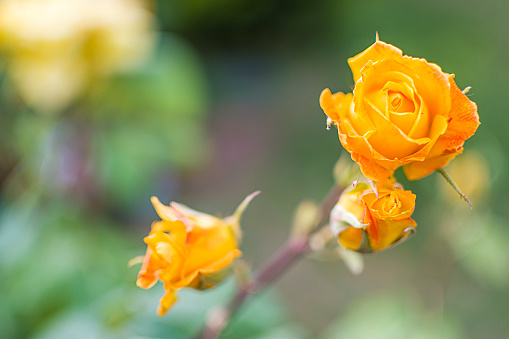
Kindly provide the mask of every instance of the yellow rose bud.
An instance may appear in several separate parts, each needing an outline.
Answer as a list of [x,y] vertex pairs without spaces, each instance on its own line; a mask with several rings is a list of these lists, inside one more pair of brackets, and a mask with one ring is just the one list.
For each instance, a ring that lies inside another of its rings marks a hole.
[[238,225],[242,212],[250,201],[258,192],[247,197],[232,216],[224,219],[219,218],[193,210],[181,204],[173,203],[168,206],[163,205],[155,196],[151,201],[162,220],[153,223],[149,234],[144,240],[148,247],[144,258],[135,258],[132,262],[142,261],[142,266],[139,272],[136,284],[140,287],[146,289],[150,288],[159,280],[164,283],[165,294],[161,299],[157,313],[160,317],[169,310],[177,299],[176,291],[184,287],[192,288],[201,290],[213,287],[227,276],[229,267],[236,258],[243,254],[238,248],[239,238]]
[[338,128],[340,142],[351,155],[353,160],[358,162],[364,175],[368,178],[377,181],[383,181],[392,177],[395,170],[402,166],[408,179],[413,180],[421,178],[446,165],[452,159],[463,151],[463,142],[474,134],[479,124],[476,104],[470,100],[456,85],[453,74],[443,73],[439,66],[421,59],[404,56],[398,48],[378,40],[362,53],[347,60],[354,76],[355,86],[353,94],[331,93],[329,89],[325,89],[320,96],[320,105],[326,114]]
[[374,252],[386,249],[409,236],[417,225],[411,217],[415,207],[415,195],[408,191],[389,185],[379,186],[376,194],[367,183],[358,183],[354,188],[343,193],[331,213],[331,228],[338,238],[339,244],[348,249],[361,252]]

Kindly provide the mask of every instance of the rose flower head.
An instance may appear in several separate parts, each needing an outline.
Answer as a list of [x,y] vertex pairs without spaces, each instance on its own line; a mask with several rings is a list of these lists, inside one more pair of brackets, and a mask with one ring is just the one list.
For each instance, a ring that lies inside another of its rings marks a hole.
[[330,222],[331,229],[338,238],[339,244],[347,249],[365,253],[381,251],[390,247],[404,240],[415,231],[416,223],[411,217],[414,210],[416,196],[410,192],[388,183],[374,191],[368,184],[361,182],[350,190],[343,193],[331,213]]
[[170,309],[177,299],[176,291],[184,287],[201,290],[213,287],[228,275],[230,266],[235,259],[243,254],[238,248],[240,236],[240,230],[239,223],[241,215],[249,203],[259,192],[255,192],[244,200],[233,215],[223,219],[193,210],[183,205],[174,202],[167,206],[163,205],[156,197],[152,197],[152,202],[158,214],[162,220],[154,222],[148,236],[143,239],[148,246],[145,256],[134,258],[129,264],[142,262],[142,266],[139,272],[136,284],[141,288],[150,289],[159,280],[164,283],[165,295],[161,298],[157,313],[160,317]]
[[476,104],[469,99],[456,85],[453,74],[444,73],[439,66],[421,59],[403,55],[400,49],[378,40],[378,35],[376,42],[364,51],[348,60],[355,82],[354,94],[332,93],[326,88],[320,96],[320,104],[325,113],[337,127],[340,141],[343,146],[359,164],[364,175],[371,180],[382,181],[392,177],[395,170],[402,165],[405,174],[409,180],[419,179],[448,164],[454,157],[462,152],[464,141],[474,134],[479,124]]

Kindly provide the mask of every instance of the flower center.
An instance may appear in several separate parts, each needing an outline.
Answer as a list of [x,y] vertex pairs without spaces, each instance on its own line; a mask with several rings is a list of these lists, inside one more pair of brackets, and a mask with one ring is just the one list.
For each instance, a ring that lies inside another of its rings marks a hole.
[[399,92],[395,92],[389,90],[387,94],[388,110],[392,113],[412,113],[415,111],[415,107],[413,101],[409,99],[403,94]]
[[391,107],[393,110],[394,111],[398,109],[401,104],[402,100],[401,99],[401,94],[397,93],[395,94],[394,94],[390,100]]
[[389,216],[391,215],[398,214],[402,204],[401,203],[397,196],[394,192],[391,192],[391,193],[381,198],[377,207],[381,215]]

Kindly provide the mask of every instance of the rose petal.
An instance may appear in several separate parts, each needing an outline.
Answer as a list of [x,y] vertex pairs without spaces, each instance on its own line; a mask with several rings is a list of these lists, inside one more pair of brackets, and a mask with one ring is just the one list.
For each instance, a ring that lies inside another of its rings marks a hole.
[[372,251],[379,251],[385,249],[392,244],[406,235],[405,230],[409,227],[414,227],[418,224],[412,219],[408,218],[406,219],[394,221],[390,220],[379,220],[377,224],[378,237],[378,241],[374,241],[374,240],[368,237]]
[[432,139],[421,149],[417,152],[401,159],[401,164],[406,164],[410,162],[422,161],[429,157],[430,150],[433,148],[436,142],[442,134],[446,131],[447,123],[444,116],[438,115],[434,118],[429,134]]
[[416,112],[416,116],[413,125],[411,129],[407,134],[410,138],[415,139],[422,138],[428,135],[431,118],[427,107],[418,93],[414,93],[414,97],[413,98],[415,106],[419,108]]
[[332,96],[332,92],[327,88],[322,91],[320,96],[319,101],[321,107],[324,111],[326,115],[330,118],[337,124],[340,120],[340,115],[339,111],[345,109],[341,104],[341,97],[345,97],[345,94],[341,92],[336,93],[335,95],[338,99],[338,106]]
[[365,99],[365,109],[370,116],[374,124],[378,127],[374,133],[370,136],[368,141],[372,148],[384,157],[380,160],[397,160],[415,153],[431,140],[427,137],[418,139],[411,139],[406,135],[396,126],[390,121],[370,102]]
[[355,56],[348,59],[348,63],[352,71],[355,83],[359,80],[361,76],[361,71],[364,66],[370,61],[374,63],[380,60],[389,59],[399,59],[402,55],[402,51],[394,46],[381,41],[377,41],[361,53]]
[[[415,205],[416,195],[409,191],[397,190],[389,191],[396,195],[401,204],[397,212],[389,215],[380,213],[380,211],[376,208],[370,208],[373,217],[384,220],[385,219],[399,220],[409,218],[412,214],[414,210]],[[379,193],[379,197],[378,199],[374,193],[369,192],[369,193],[362,195],[362,199],[367,206],[373,206],[383,198],[381,193]],[[384,195],[388,194],[386,191]],[[380,192],[383,192],[381,189]]]
[[227,226],[218,227],[211,229],[202,230],[198,233],[192,232],[194,238],[188,244],[190,251],[184,266],[181,271],[181,278],[185,277],[193,272],[209,266],[216,262],[221,260],[231,252],[237,249],[237,246],[235,238],[231,230]]
[[437,169],[447,165],[455,156],[462,153],[464,141],[472,136],[476,131],[480,123],[476,104],[468,99],[457,86],[451,75],[450,81],[452,104],[452,108],[448,115],[448,123],[446,131],[436,142],[424,161],[409,163],[404,168],[404,172],[409,180],[416,180],[430,174]]
[[160,303],[157,310],[157,314],[158,316],[162,316],[167,313],[167,312],[173,305],[177,300],[177,296],[174,289],[168,289],[160,300]]
[[456,152],[438,157],[427,159],[421,162],[412,162],[404,166],[403,170],[408,180],[416,180],[424,177],[432,173],[437,169],[446,166],[453,158],[462,153],[463,149],[461,146]]
[[419,113],[427,113],[428,117],[419,122],[419,134],[428,129],[426,122],[429,118],[438,115],[446,115],[450,108],[451,99],[448,95],[449,89],[448,75],[442,73],[438,66],[428,63],[423,59],[416,59],[408,57],[402,57],[398,59],[381,60],[373,64],[369,61],[362,71],[362,76],[356,84],[354,91],[354,105],[356,113],[368,115],[377,131],[370,137],[369,145],[385,158],[375,160],[397,160],[415,153],[421,149],[420,145],[430,142],[432,138],[424,138],[414,139],[405,134],[399,127],[391,122],[378,104],[371,102],[370,98],[376,98],[372,92],[382,90],[384,85],[393,77],[397,80],[415,86],[415,90],[427,108]]
[[393,171],[390,171],[383,167],[378,165],[371,161],[369,159],[358,153],[352,152],[351,154],[352,160],[358,163],[363,174],[366,178],[377,181],[384,181],[389,179],[393,175]]
[[338,240],[341,245],[345,248],[352,250],[358,250],[361,245],[362,239],[362,230],[353,227],[349,227],[340,233],[339,236]]
[[357,114],[352,108],[353,94],[351,93],[345,94],[340,92],[332,94],[328,88],[321,92],[320,101],[320,105],[328,117],[331,118],[336,125],[340,130],[344,130],[344,126],[340,125],[345,121],[349,121],[350,130],[347,133],[354,136],[361,135],[367,136],[367,134],[371,133],[375,128],[369,120],[369,118]]
[[162,204],[157,197],[153,196],[152,198],[151,196],[151,201],[157,213],[161,219],[169,221],[174,221],[178,219],[178,215],[175,211],[175,210],[168,206]]
[[453,103],[452,108],[448,115],[448,127],[446,132],[442,138],[448,140],[447,147],[450,149],[461,146],[463,146],[465,140],[473,136],[480,124],[476,104],[469,99],[465,94],[463,94],[454,81],[453,76],[450,77],[451,95],[452,101]]
[[187,250],[185,247],[185,238],[180,234],[169,234],[162,232],[156,232],[158,233],[153,233],[148,236],[144,238],[145,243],[151,248],[155,255],[159,256],[163,260],[171,263],[171,256],[176,253],[183,257],[187,255]]
[[[180,280],[171,285],[176,289],[192,285],[194,280],[201,275],[207,275],[218,272],[227,267],[231,264],[233,260],[243,255],[240,250],[235,249],[228,253],[223,257],[216,261],[202,268],[197,269],[192,271],[184,276],[182,276]],[[190,271],[186,268],[182,269],[182,272]]]
[[150,248],[148,248],[138,275],[136,283],[137,286],[144,289],[148,289],[155,285],[157,281],[157,277],[156,272],[162,268],[161,261],[156,258],[152,257],[152,252]]
[[417,139],[413,139],[407,136],[400,128],[390,121],[387,115],[380,110],[385,108],[370,101],[370,97],[373,98],[372,92],[379,88],[381,89],[390,78],[394,77],[412,86],[414,81],[406,76],[405,73],[412,73],[407,67],[392,60],[383,60],[374,65],[368,65],[363,70],[363,77],[358,81],[354,90],[354,110],[360,115],[368,116],[375,127],[375,131],[370,137],[368,142],[371,148],[375,149],[383,157],[377,157],[372,153],[373,158],[377,160],[397,160],[415,153],[431,140],[426,137]]

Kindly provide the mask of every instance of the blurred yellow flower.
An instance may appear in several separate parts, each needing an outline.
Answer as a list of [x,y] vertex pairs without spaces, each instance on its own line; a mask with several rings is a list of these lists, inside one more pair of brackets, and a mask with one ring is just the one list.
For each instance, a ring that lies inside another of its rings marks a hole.
[[388,183],[382,187],[378,187],[376,192],[366,183],[360,182],[352,189],[343,193],[331,213],[331,228],[338,237],[339,242],[344,248],[361,252],[374,252],[386,249],[410,235],[417,225],[411,217],[415,207],[416,196],[410,191],[406,191]]
[[52,111],[62,109],[76,98],[96,81],[112,73],[126,70],[142,61],[151,51],[153,43],[152,27],[153,23],[153,15],[142,0],[1,0],[0,5],[0,47],[8,59],[8,66],[11,78],[22,99],[29,105],[44,111]]
[[239,220],[248,203],[259,193],[257,192],[247,197],[232,216],[222,219],[193,210],[185,206],[174,202],[167,206],[163,205],[156,197],[152,197],[152,202],[162,221],[153,222],[149,235],[143,239],[148,246],[146,256],[133,259],[130,263],[143,262],[138,275],[137,286],[146,289],[150,288],[159,280],[164,283],[165,293],[160,302],[157,313],[160,317],[169,310],[177,299],[176,290],[187,287],[201,290],[211,288],[227,276],[229,267],[235,258],[239,257],[242,253],[238,248],[240,233]]

